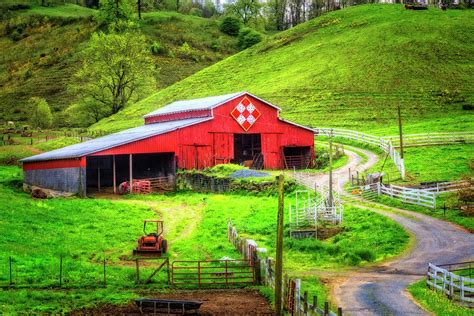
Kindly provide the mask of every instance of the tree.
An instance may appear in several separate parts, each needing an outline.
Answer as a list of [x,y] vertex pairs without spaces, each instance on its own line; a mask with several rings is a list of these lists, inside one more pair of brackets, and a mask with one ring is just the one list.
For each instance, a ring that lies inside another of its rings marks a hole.
[[43,129],[51,127],[53,118],[50,108],[47,102],[44,98],[32,97],[29,101],[31,107],[30,124],[35,128],[41,128]]
[[122,23],[132,20],[133,10],[130,0],[100,0],[99,5],[99,12],[97,18],[99,22],[108,25],[116,26]]
[[243,23],[247,25],[252,19],[256,19],[260,14],[261,6],[260,2],[257,0],[238,0],[233,4],[226,5],[226,12],[230,14],[238,17]]
[[124,108],[131,102],[136,102],[156,86],[154,77],[155,68],[145,36],[138,34],[136,30],[130,30],[123,33],[114,33],[106,34],[101,32],[93,34],[88,46],[84,51],[82,68],[76,74],[76,81],[73,86],[74,90],[78,92],[82,98],[83,109],[87,109],[95,122],[101,118],[118,112]]
[[287,7],[287,0],[271,0],[267,3],[268,15],[269,19],[272,23],[274,26],[276,30],[280,31],[285,29],[287,24],[285,20],[286,13]]
[[241,24],[240,20],[232,16],[228,16],[223,19],[219,26],[220,31],[227,34],[232,36],[236,36],[239,34],[240,28],[240,24]]

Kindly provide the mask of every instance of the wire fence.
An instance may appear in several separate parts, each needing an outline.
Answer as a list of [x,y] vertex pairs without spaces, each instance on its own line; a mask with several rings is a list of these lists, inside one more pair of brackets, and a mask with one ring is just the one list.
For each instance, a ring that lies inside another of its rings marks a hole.
[[[96,259],[87,260],[74,256],[40,257],[12,256],[0,257],[0,288],[36,288],[40,289],[47,288],[104,288],[110,286],[129,288],[133,288],[137,286],[137,273],[134,260],[120,260],[120,265],[113,259],[104,257]],[[165,274],[155,277],[155,283],[166,285],[168,284]],[[141,268],[145,274],[152,274],[155,268],[153,265],[148,265]]]

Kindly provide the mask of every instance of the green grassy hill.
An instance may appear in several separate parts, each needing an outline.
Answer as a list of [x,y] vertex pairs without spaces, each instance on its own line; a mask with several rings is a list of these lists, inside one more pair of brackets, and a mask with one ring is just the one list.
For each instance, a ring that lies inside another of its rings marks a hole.
[[92,128],[113,131],[142,124],[141,116],[174,100],[206,96],[247,90],[282,107],[284,117],[306,125],[343,127],[383,134],[393,134],[397,132],[396,105],[401,104],[407,132],[443,130],[460,130],[474,127],[473,111],[461,110],[464,104],[474,104],[474,35],[474,10],[449,10],[445,12],[431,7],[426,11],[407,11],[400,5],[363,5],[332,12],[274,36],[259,44],[203,70],[169,87],[115,115],[96,124]]
[[[9,5],[0,5],[0,77],[0,117],[4,120],[26,120],[28,116],[25,106],[27,100],[34,95],[46,98],[52,108],[57,112],[72,104],[76,98],[67,88],[80,64],[79,54],[91,35],[98,28],[93,18],[94,10],[71,4],[54,7],[44,7],[34,6],[26,10],[8,10]],[[217,21],[171,12],[144,13],[141,28],[150,41],[150,47],[153,42],[159,43],[162,48],[154,60],[160,69],[157,90],[170,85],[236,52],[236,39],[219,32]],[[180,49],[185,42],[192,48],[184,54]]]

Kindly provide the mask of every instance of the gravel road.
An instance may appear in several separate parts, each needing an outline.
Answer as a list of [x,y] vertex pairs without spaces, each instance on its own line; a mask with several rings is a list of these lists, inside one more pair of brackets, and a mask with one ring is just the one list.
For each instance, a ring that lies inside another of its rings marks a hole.
[[[474,235],[453,224],[418,213],[400,209],[392,208],[371,202],[370,207],[363,205],[364,200],[351,197],[351,204],[360,208],[373,211],[393,219],[411,233],[414,239],[413,248],[391,261],[381,265],[373,266],[346,273],[338,276],[338,282],[334,287],[333,294],[334,298],[346,315],[430,315],[424,310],[413,301],[406,289],[410,284],[424,277],[429,263],[439,264],[453,262],[459,262],[474,258]],[[363,171],[376,163],[378,159],[377,155],[369,151],[357,149],[368,157],[365,163],[359,155],[345,147],[349,159],[347,164],[334,172],[335,183],[334,188],[343,194],[343,184],[348,181],[349,167],[353,171]],[[298,180],[309,188],[313,188],[317,185],[323,185],[328,183],[328,174],[306,174],[298,176]]]

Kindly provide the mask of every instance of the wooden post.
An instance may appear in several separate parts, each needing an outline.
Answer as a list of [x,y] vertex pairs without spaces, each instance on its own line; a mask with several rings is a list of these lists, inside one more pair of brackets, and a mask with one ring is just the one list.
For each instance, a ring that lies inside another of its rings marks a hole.
[[402,125],[401,116],[401,110],[400,103],[398,103],[398,119],[399,129],[400,147],[400,156],[402,160],[404,158],[403,141]]
[[169,259],[166,259],[167,267],[167,275],[168,285],[170,285],[170,270]]
[[63,264],[63,258],[61,254],[60,259],[60,268],[59,283],[59,287],[62,287],[62,280]]
[[342,308],[340,307],[338,307],[337,314],[338,316],[342,316],[343,315],[342,310]]
[[140,283],[139,268],[139,259],[134,260],[136,261],[136,284],[139,284]]
[[9,260],[9,270],[10,284],[9,282],[10,286],[13,284],[12,277],[12,258],[10,255]]
[[115,195],[116,193],[116,168],[115,155],[113,155],[113,191]]
[[317,310],[318,302],[317,296],[313,296],[313,306],[314,310]]
[[327,316],[329,315],[329,303],[327,302],[325,302],[324,307],[324,315]]
[[333,131],[331,128],[330,132],[329,143],[329,198],[329,204],[331,208],[333,204],[333,182],[332,157],[332,145]]
[[100,192],[101,191],[100,180],[100,167],[98,167],[98,191]]
[[304,293],[303,301],[304,300],[303,306],[304,314],[306,316],[308,312],[308,294],[306,290]]
[[129,171],[130,187],[130,193],[133,193],[133,181],[132,164],[132,154],[129,154]]
[[283,251],[283,228],[284,206],[284,177],[282,173],[281,175],[277,176],[278,188],[278,208],[277,231],[276,254],[275,293],[275,307],[277,316],[282,316],[282,299],[281,295],[282,291],[282,273],[283,257],[282,259]]
[[104,288],[108,287],[107,286],[106,279],[106,259],[104,254],[103,265],[103,280]]

